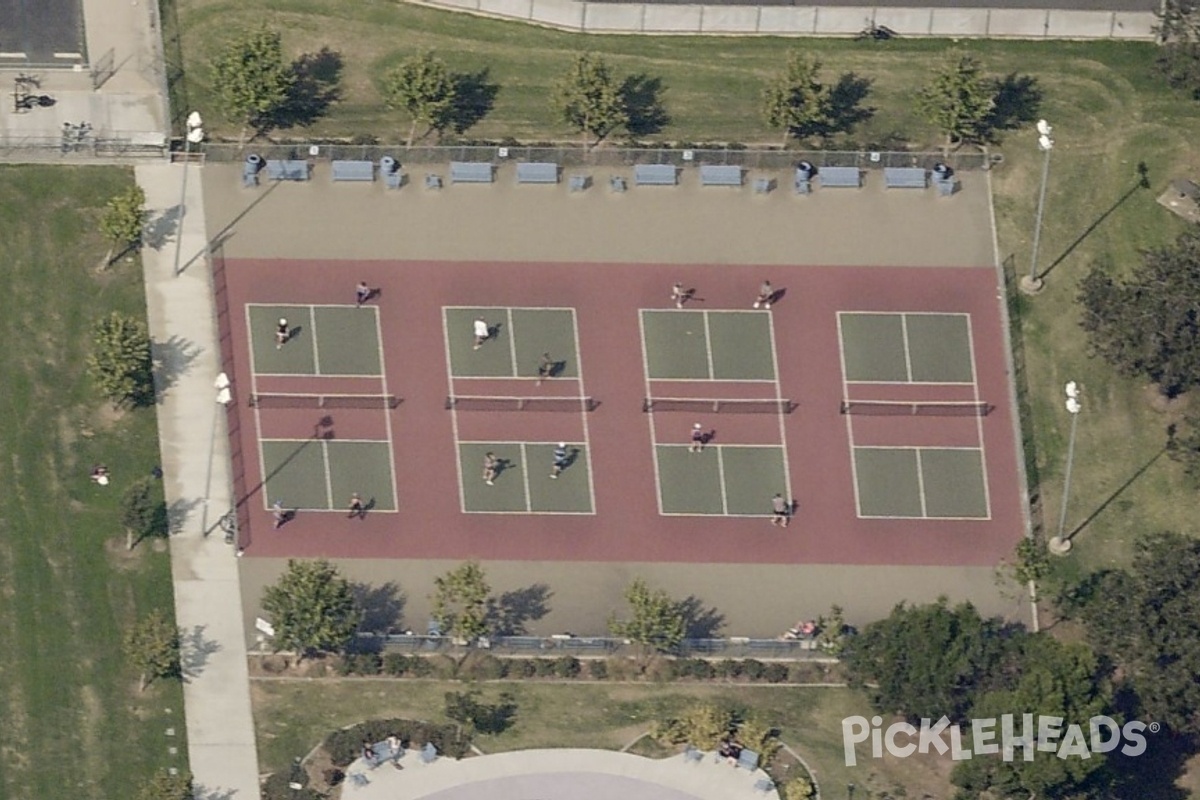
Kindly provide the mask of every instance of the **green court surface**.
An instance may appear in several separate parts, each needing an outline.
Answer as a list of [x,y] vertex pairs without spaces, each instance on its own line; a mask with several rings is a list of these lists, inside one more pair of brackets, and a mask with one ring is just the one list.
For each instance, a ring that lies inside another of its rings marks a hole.
[[969,326],[969,316],[964,314],[905,314],[905,323],[911,369],[911,380],[915,382],[948,383],[974,383],[974,373]]
[[[377,309],[373,307],[248,305],[247,309],[254,371],[257,375],[273,374],[377,376],[381,374],[380,340],[377,322]],[[277,347],[275,335],[277,325],[280,318],[287,319],[292,336],[282,347]]]
[[644,309],[641,313],[645,361],[649,380],[724,380],[775,381],[774,354],[769,311],[695,311]]
[[[463,484],[462,491],[463,509],[468,513],[594,514],[587,456],[584,445],[576,443],[567,446],[573,460],[556,479],[551,479],[555,443],[509,443],[467,442],[458,444]],[[499,468],[492,486],[483,481],[483,464],[487,452],[492,452],[499,461]]]
[[728,445],[710,445],[699,453],[691,453],[686,445],[659,445],[655,447],[662,514],[701,515],[770,516],[771,498],[777,491],[789,496],[782,447],[755,447]]
[[[448,307],[443,309],[446,341],[452,376],[459,378],[482,377],[536,377],[541,356],[547,352],[558,366],[556,377],[578,377],[579,369],[573,309],[499,308],[470,308]],[[473,322],[483,317],[493,335],[478,349],[474,348]]]
[[975,449],[910,448],[888,448],[854,447],[854,455],[860,517],[909,518],[987,518],[989,514],[981,450]]
[[263,499],[268,506],[278,501],[287,509],[310,510],[346,509],[352,493],[357,492],[366,502],[369,511],[395,511],[397,507],[390,449],[388,442],[309,439],[305,440],[265,440],[261,441],[265,490]]
[[891,314],[839,312],[844,377],[849,382],[942,383],[974,383],[974,371],[968,315],[931,313]]

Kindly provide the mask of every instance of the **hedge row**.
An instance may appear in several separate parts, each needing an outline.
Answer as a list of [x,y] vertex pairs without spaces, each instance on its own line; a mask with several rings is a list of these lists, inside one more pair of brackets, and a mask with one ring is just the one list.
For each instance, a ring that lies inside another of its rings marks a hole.
[[390,735],[397,735],[409,748],[421,748],[427,743],[432,743],[440,753],[456,759],[464,757],[470,749],[470,738],[462,733],[459,726],[451,724],[438,724],[402,719],[382,719],[366,721],[331,733],[324,741],[324,747],[336,767],[346,767],[360,756],[364,741],[373,743],[386,740]]
[[485,653],[473,653],[461,662],[444,655],[425,656],[396,653],[347,654],[338,662],[337,669],[340,675],[412,677],[428,677],[446,680],[489,680],[550,678],[565,679],[670,681],[675,680],[739,680],[764,683],[809,682],[831,679],[827,665],[810,662],[764,662],[753,659],[729,659],[718,661],[664,658],[643,662],[627,658],[581,660],[569,655],[553,658],[501,658]]

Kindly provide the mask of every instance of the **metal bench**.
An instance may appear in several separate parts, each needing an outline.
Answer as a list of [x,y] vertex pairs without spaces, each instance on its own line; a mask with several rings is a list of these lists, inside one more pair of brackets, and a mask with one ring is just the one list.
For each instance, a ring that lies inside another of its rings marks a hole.
[[755,194],[769,194],[775,187],[775,180],[768,178],[760,178],[754,181],[753,188]]
[[380,159],[379,168],[380,174],[384,181],[386,188],[393,189],[399,189],[403,184],[403,175],[400,164],[397,160],[390,156],[385,156]]
[[610,187],[613,192],[624,193],[627,188],[627,184],[625,178],[618,176],[612,176],[610,179]]
[[304,160],[283,160],[267,159],[266,164],[266,171],[269,179],[277,181],[307,181],[310,177],[310,167],[308,162]]
[[440,175],[432,174],[427,174],[425,178],[425,187],[428,189],[441,189],[444,184]]
[[928,185],[928,177],[925,169],[917,167],[886,167],[884,171],[885,183],[886,188],[906,188],[925,189]]
[[438,758],[438,752],[435,746],[431,743],[426,743],[420,752],[420,758],[423,763],[430,764]]
[[570,176],[569,181],[569,191],[574,192],[579,192],[584,191],[591,186],[591,177],[587,175],[582,175],[579,174]]
[[557,164],[552,162],[522,162],[517,164],[516,174],[518,183],[551,184],[557,184],[559,179],[559,169]]
[[746,749],[742,749],[738,757],[737,766],[753,772],[757,768],[759,757],[757,752]]
[[450,162],[450,179],[452,184],[463,183],[492,183],[494,179],[494,167],[491,163],[481,162]]
[[374,165],[371,161],[349,160],[333,160],[332,165],[332,180],[336,182],[341,181],[374,182]]
[[825,188],[861,188],[862,178],[860,170],[856,167],[821,167],[817,174],[820,181],[820,185]]
[[743,185],[743,173],[741,167],[737,166],[717,165],[700,165],[700,178],[702,186],[730,186],[739,187]]
[[677,184],[677,170],[674,165],[666,164],[640,164],[634,166],[634,185],[668,185],[673,186]]

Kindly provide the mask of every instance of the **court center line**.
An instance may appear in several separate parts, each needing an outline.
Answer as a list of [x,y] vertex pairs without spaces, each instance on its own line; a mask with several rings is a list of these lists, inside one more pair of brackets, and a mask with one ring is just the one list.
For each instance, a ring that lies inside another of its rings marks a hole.
[[[389,470],[391,477],[390,489],[393,495],[393,507],[399,510],[399,490],[396,472],[394,439],[391,415],[391,409],[383,408],[389,457]],[[377,306],[369,306],[374,318],[377,339],[376,344],[378,350],[379,366],[382,393],[385,397],[389,395],[380,317]]]
[[913,377],[910,346],[907,327],[907,317],[904,313],[900,314],[902,326],[902,341],[904,350],[906,370],[906,378],[908,383],[913,383]]
[[928,518],[922,463],[921,455],[923,448],[917,447],[911,449],[915,450],[919,495],[921,506],[921,517]]
[[[459,431],[457,423],[457,411],[452,405],[450,409],[454,454],[454,460],[458,482],[458,491],[461,513],[467,513],[464,478],[462,461],[463,455],[459,440]],[[451,353],[449,328],[446,311],[446,306],[442,309],[442,320],[446,373],[448,385],[448,396],[452,397],[455,393],[454,378]]]
[[773,368],[776,400],[779,405],[776,415],[778,423],[780,440],[782,447],[782,463],[784,474],[784,492],[789,503],[795,503],[794,488],[791,481],[788,446],[786,427],[786,417],[784,405],[784,398],[780,376],[779,361],[773,323],[773,318],[769,312],[767,318]]
[[[988,463],[986,455],[986,444],[983,425],[983,414],[976,415],[976,426],[979,443],[981,466],[981,476],[983,484],[986,518],[991,519],[990,506],[990,496]],[[978,380],[979,375],[974,353],[973,328],[972,319],[968,314],[967,319],[967,336],[973,382],[973,390],[975,403],[982,403]]]
[[[649,411],[644,413],[648,420],[650,439],[650,446],[655,482],[655,498],[659,515],[663,515],[662,490],[662,484],[658,454],[656,431],[653,412]],[[645,327],[645,309],[639,309],[638,318],[643,367],[645,394],[646,399],[651,397],[651,381],[648,361],[646,332]]]
[[583,406],[583,398],[587,397],[581,353],[581,341],[576,313],[573,307],[570,312],[574,339],[574,351],[581,408],[581,416],[584,438],[583,447],[588,480],[590,507],[594,513],[596,506],[594,474],[591,456],[592,449],[590,441],[590,432],[588,416],[589,412]]
[[309,309],[309,314],[311,334],[309,338],[311,342],[311,348],[314,360],[314,374],[321,375],[319,349],[317,346],[317,332],[315,320],[315,309],[310,304]]
[[708,311],[702,311],[704,324],[705,340],[705,348],[708,370],[708,380],[713,380],[715,376],[712,347],[712,340],[708,318]]
[[721,489],[722,511],[722,515],[728,516],[728,506],[727,491],[725,481],[725,476],[722,447],[719,445],[716,447],[718,474]]
[[331,511],[334,507],[331,474],[331,470],[328,453],[328,443],[325,439],[320,441],[325,473],[325,484],[327,495],[327,505]]
[[508,341],[510,356],[511,376],[516,377],[518,372],[515,346],[515,329],[513,323],[512,308],[506,308],[506,316],[508,328]]
[[[856,516],[863,518],[856,459],[856,449],[854,443],[852,419],[852,415],[847,413],[842,415],[845,419],[851,471],[852,485],[854,495]],[[843,311],[837,311],[837,327],[839,351],[842,367],[841,371],[842,403],[849,402],[846,374],[845,349],[842,322]]]
[[529,513],[533,512],[531,501],[530,484],[529,480],[530,464],[526,448],[526,442],[520,443],[520,449],[522,461],[522,472],[524,491],[526,512]]

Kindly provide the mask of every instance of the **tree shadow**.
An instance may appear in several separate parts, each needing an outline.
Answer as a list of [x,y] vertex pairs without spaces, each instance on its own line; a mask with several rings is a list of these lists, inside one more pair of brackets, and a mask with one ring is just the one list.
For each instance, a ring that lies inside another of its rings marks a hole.
[[714,607],[705,608],[703,603],[697,596],[692,595],[679,602],[678,608],[684,619],[684,637],[690,639],[705,639],[714,638],[725,623],[725,617]]
[[995,141],[995,132],[1023,127],[1037,120],[1044,95],[1035,77],[1028,75],[1019,75],[1013,71],[995,83],[994,104],[984,123],[985,138]]
[[1119,748],[1108,755],[1108,764],[1114,776],[1112,797],[1136,797],[1140,800],[1184,800],[1191,796],[1189,792],[1175,784],[1186,769],[1186,763],[1200,751],[1200,743],[1193,737],[1172,735],[1168,732],[1151,733],[1146,731],[1147,747],[1145,752],[1137,756],[1123,756]]
[[1137,166],[1139,177],[1138,181],[1128,189],[1107,209],[1088,226],[1077,238],[1038,275],[1039,278],[1045,278],[1075,250],[1081,243],[1140,189],[1147,189],[1151,187],[1147,166],[1143,160]]
[[524,588],[504,593],[497,598],[489,598],[487,612],[489,628],[500,636],[519,636],[528,634],[528,623],[542,618],[549,612],[548,601],[553,594],[547,585],[539,583]]
[[455,96],[450,115],[451,126],[456,134],[461,134],[480,122],[493,110],[496,98],[500,90],[500,85],[489,80],[490,70],[485,67],[477,72],[471,73],[457,73],[452,76],[455,92]]
[[141,242],[144,246],[156,251],[160,250],[172,237],[180,227],[180,221],[183,215],[183,207],[177,204],[166,209],[151,220],[147,221],[144,227]]
[[192,364],[201,352],[201,348],[193,342],[174,335],[164,342],[152,341],[151,350],[154,367],[154,380],[156,400],[160,401],[167,392],[176,385],[180,377],[188,372]]
[[872,118],[875,112],[875,108],[862,105],[870,91],[872,81],[853,72],[848,72],[841,75],[831,89],[830,96],[830,120],[826,130],[821,135],[826,136],[836,133],[850,133],[855,126]]
[[359,628],[360,632],[385,635],[402,627],[403,612],[407,599],[406,595],[400,590],[396,583],[390,581],[380,585],[374,585],[358,582],[352,584],[351,589],[358,607],[363,612]]
[[626,77],[618,91],[625,107],[628,118],[625,126],[629,134],[636,137],[658,133],[671,122],[671,118],[664,105],[662,95],[665,89],[661,78],[648,76],[643,72]]
[[200,498],[186,499],[178,498],[165,507],[165,525],[168,535],[177,535],[183,532],[184,527],[192,511],[204,501]]
[[339,84],[344,62],[340,53],[325,46],[315,53],[304,53],[291,63],[291,70],[295,78],[286,100],[280,109],[272,115],[269,121],[271,127],[309,126],[326,114],[330,106],[340,98]]
[[214,640],[204,638],[205,625],[196,625],[190,631],[180,630],[180,661],[182,677],[187,678],[197,677],[201,674],[210,656],[221,650],[221,645]]

